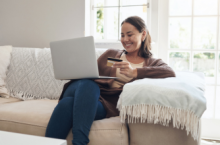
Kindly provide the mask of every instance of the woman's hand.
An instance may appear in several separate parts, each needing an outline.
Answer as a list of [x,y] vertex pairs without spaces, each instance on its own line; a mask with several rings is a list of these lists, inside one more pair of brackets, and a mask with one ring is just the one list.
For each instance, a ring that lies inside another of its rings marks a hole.
[[113,65],[114,68],[120,68],[120,73],[125,75],[126,76],[130,78],[136,78],[137,76],[137,69],[136,68],[132,68],[132,67],[129,62],[115,62]]

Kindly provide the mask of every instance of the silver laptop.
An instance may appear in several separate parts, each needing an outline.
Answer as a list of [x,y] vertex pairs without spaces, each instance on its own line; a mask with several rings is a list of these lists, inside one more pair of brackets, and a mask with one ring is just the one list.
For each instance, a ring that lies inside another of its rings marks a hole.
[[118,77],[99,76],[98,68],[95,49],[94,40],[95,39],[91,36],[87,37],[85,37],[73,39],[57,41],[53,42],[50,43],[51,52],[53,65],[55,78],[58,79],[62,80],[81,79],[87,78],[90,79],[99,79],[97,78],[106,79],[114,79]]

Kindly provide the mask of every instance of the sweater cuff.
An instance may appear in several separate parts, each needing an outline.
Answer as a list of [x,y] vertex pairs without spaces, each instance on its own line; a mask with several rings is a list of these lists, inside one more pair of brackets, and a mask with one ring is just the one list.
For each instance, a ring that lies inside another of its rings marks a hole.
[[146,73],[144,69],[145,68],[137,68],[137,78],[135,79],[140,79],[145,78]]

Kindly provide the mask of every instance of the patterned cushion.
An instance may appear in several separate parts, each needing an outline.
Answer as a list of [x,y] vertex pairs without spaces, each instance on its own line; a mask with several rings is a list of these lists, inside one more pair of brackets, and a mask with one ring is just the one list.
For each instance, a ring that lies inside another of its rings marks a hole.
[[6,80],[6,86],[8,89],[12,97],[19,98],[24,100],[29,99],[58,99],[61,93],[63,86],[67,81],[55,80],[54,75],[52,64],[50,49],[48,48],[43,49],[35,48],[13,48],[12,51],[12,57],[10,65]]
[[[9,91],[11,96],[17,98],[24,100],[31,99],[59,99],[61,93],[63,88],[63,86],[67,81],[56,80],[54,77],[53,67],[52,64],[51,53],[49,48],[39,49],[41,48],[18,48],[18,47],[12,49],[12,56],[10,65],[6,80],[6,87],[7,87]],[[103,53],[108,49],[96,49],[96,55],[97,59]]]

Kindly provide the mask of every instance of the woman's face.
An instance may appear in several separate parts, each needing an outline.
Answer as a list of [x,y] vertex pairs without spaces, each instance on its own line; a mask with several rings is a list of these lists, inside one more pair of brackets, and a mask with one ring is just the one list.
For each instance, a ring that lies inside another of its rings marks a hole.
[[144,40],[146,31],[145,31],[141,33],[137,30],[135,26],[134,26],[129,23],[126,23],[126,22],[122,25],[121,30],[121,42],[123,46],[126,50],[128,52],[134,52],[139,50],[141,46],[141,42]]

